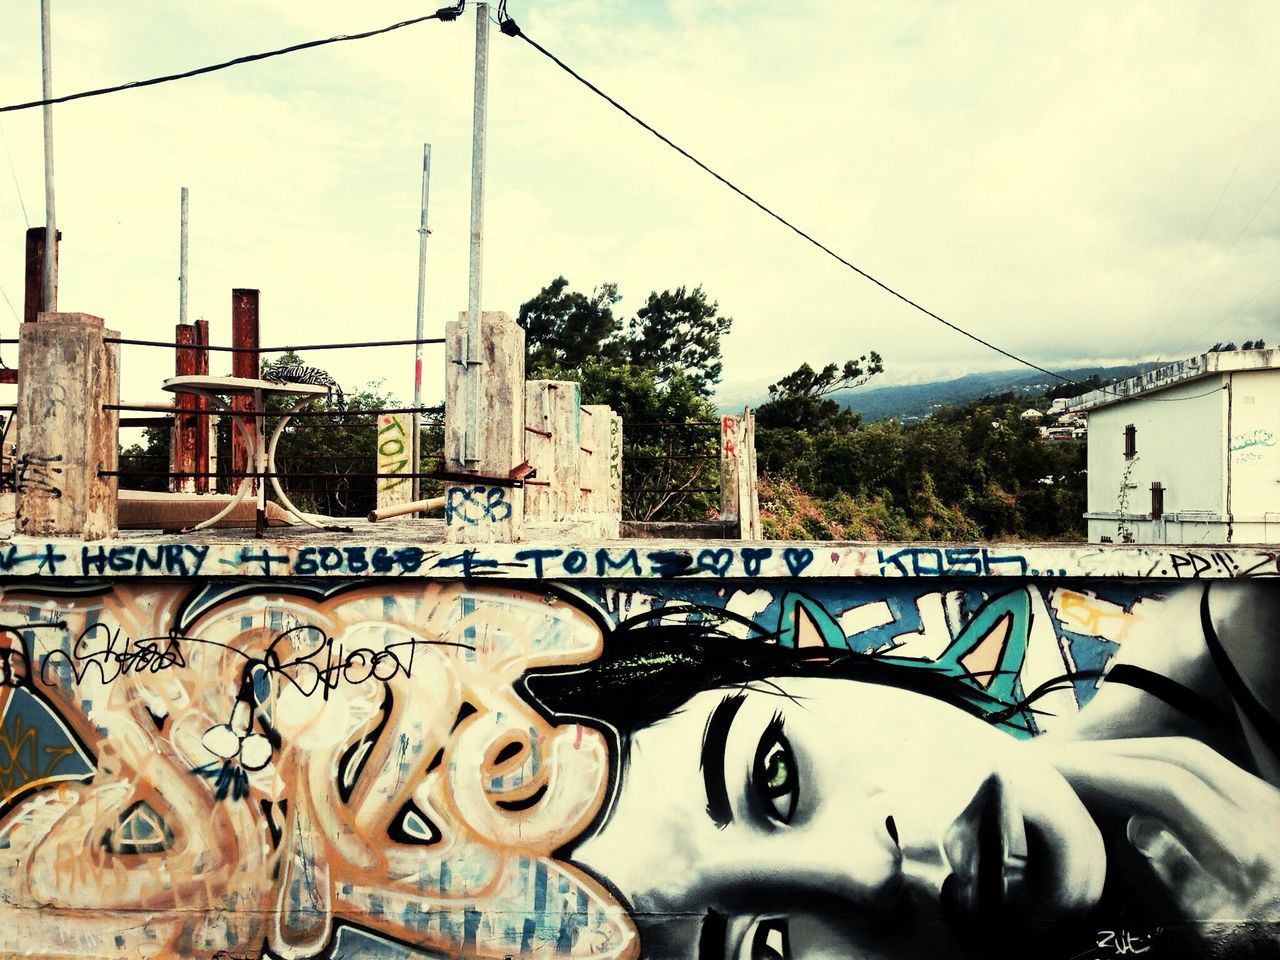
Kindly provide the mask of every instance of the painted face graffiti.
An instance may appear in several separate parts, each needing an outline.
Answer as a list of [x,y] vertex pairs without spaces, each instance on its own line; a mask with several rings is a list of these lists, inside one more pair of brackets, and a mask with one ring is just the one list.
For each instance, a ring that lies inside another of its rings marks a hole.
[[[11,809],[0,832],[0,887],[7,891],[0,951],[11,956],[38,942],[43,956],[195,956],[269,948],[276,957],[320,956],[358,929],[388,942],[470,956],[632,956],[637,945],[629,922],[596,881],[552,855],[594,817],[604,794],[609,764],[604,738],[579,724],[551,725],[515,693],[515,682],[529,668],[572,665],[599,653],[601,630],[584,613],[549,598],[508,590],[432,585],[389,595],[383,588],[340,591],[328,597],[240,590],[193,606],[166,588],[56,604],[64,628],[14,630],[49,683],[6,691],[24,699],[40,697],[68,718],[95,769],[89,781],[7,799]],[[130,638],[168,634],[164,669],[135,669],[138,645],[121,640],[76,645],[105,621]],[[9,621],[35,623],[55,605],[9,597],[3,610]]]
[[[647,956],[692,958],[979,957],[1087,955],[1099,931],[1127,920],[1143,943],[1160,941],[1161,956],[1202,956],[1211,942],[1235,956],[1266,956],[1280,927],[1280,840],[1256,823],[1280,824],[1280,789],[1248,771],[1275,762],[1270,746],[1253,752],[1225,708],[1247,696],[1223,683],[1213,650],[1228,658],[1214,619],[1253,632],[1270,621],[1280,597],[1220,588],[1212,605],[1204,590],[1180,591],[1116,622],[1118,607],[1066,589],[1041,609],[1059,611],[1061,630],[1109,621],[1116,634],[1156,641],[1162,673],[1128,662],[1112,669],[1117,687],[1055,733],[1035,740],[1015,739],[1002,729],[1038,700],[1019,692],[1007,707],[976,692],[1021,669],[1023,652],[1009,659],[1020,600],[994,598],[969,621],[982,629],[962,632],[931,668],[826,654],[790,664],[761,645],[753,656],[687,624],[671,634],[665,656],[698,661],[697,673],[720,682],[700,690],[695,677],[672,680],[693,693],[657,710],[603,709],[624,740],[619,784],[607,817],[572,853],[575,860],[611,880],[639,917]],[[976,691],[947,701],[935,670],[949,662],[964,667],[950,683]],[[601,675],[642,666],[651,655],[644,637]],[[1098,680],[1097,672],[1079,671],[1042,691]],[[811,623],[779,630],[785,640],[816,631]],[[1253,699],[1249,710],[1265,716],[1271,708]],[[1248,663],[1248,641],[1231,643]],[[1274,691],[1265,674],[1249,683]],[[621,685],[605,698],[626,699]]]
[[[1106,879],[1102,836],[1080,800],[1050,764],[1001,731],[940,701],[888,686],[816,677],[794,677],[697,694],[673,716],[633,735],[623,789],[604,829],[577,849],[575,858],[617,884],[638,911],[697,916],[702,925],[691,945],[720,923],[721,956],[772,956],[749,948],[785,931],[792,957],[837,956],[917,957],[927,947],[950,942],[946,912],[974,920],[1013,916],[1061,917],[1094,905]],[[909,913],[914,922],[886,937],[884,918]]]

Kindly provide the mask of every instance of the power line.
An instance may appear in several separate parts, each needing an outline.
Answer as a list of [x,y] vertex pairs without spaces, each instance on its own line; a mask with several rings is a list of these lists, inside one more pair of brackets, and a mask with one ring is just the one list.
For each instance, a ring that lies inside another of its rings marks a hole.
[[1018,363],[1066,383],[1074,384],[1078,382],[1042,367],[952,323],[859,267],[776,212],[681,147],[576,71],[524,32],[506,12],[506,4],[503,0],[498,11],[500,26],[504,34],[521,39],[631,120],[758,209],[845,266],[899,300],[963,336]]
[[17,194],[27,228],[30,229],[30,223],[15,168],[13,162],[6,135],[2,126],[0,126],[0,140],[3,144],[6,156],[13,180],[15,189]]
[[[0,287],[0,296],[2,296],[14,317],[15,320],[21,323],[22,321],[2,285]],[[2,358],[0,359],[0,366],[4,366]]]
[[93,89],[47,99],[0,106],[0,113],[10,112],[56,104],[184,79],[225,69],[230,67],[271,58],[303,50],[340,42],[364,39],[398,30],[430,20],[451,21],[457,18],[462,12],[465,0],[461,0],[455,6],[441,8],[432,14],[403,21],[379,28],[354,34],[333,36],[323,39],[304,42],[269,51],[237,57],[227,61],[178,73],[129,82],[113,86]]
[[1280,76],[1258,117],[1251,134],[1236,161],[1232,171],[1202,227],[1191,252],[1184,261],[1177,278],[1170,288],[1150,330],[1142,342],[1139,352],[1139,356],[1147,350],[1149,346],[1154,347],[1169,331],[1177,317],[1172,318],[1156,340],[1151,339],[1156,327],[1165,314],[1175,291],[1179,287],[1189,265],[1195,258],[1209,226],[1219,209],[1223,200],[1235,180],[1242,161],[1251,148],[1266,116],[1280,89]]

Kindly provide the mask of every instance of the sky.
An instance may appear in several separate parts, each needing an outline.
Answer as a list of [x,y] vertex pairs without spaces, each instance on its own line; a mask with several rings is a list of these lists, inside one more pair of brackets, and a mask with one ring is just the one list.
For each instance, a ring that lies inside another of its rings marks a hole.
[[[1144,0],[1058,4],[969,1],[509,0],[509,11],[526,33],[725,177],[875,277],[970,332],[1048,368],[1181,358],[1224,340],[1280,342],[1280,9],[1274,0]],[[425,334],[435,337],[467,304],[474,27],[472,8],[460,19],[298,53],[178,82],[55,107],[56,219],[62,235],[59,309],[97,314],[125,337],[172,341],[178,316],[179,190],[190,188],[190,318],[208,318],[214,343],[229,343],[231,288],[261,289],[263,345],[402,339],[415,335],[423,143],[431,143]],[[640,128],[520,40],[491,31],[482,306],[516,315],[519,305],[560,274],[577,290],[616,281],[628,317],[651,291],[700,285],[735,323],[724,343],[724,395],[759,390],[807,361],[815,366],[879,350],[888,384],[1016,366],[895,299],[766,216]],[[52,0],[54,94],[170,73],[288,44],[383,26],[436,8],[399,0],[183,3]],[[22,308],[24,229],[45,222],[41,110],[0,114],[0,291],[0,337],[15,337]],[[39,3],[0,0],[0,104],[40,97]],[[405,402],[413,395],[411,348],[303,353],[350,389],[374,381]],[[123,347],[124,401],[161,402],[172,353]],[[444,363],[441,346],[426,347],[424,402],[441,399]],[[230,372],[227,353],[212,358],[213,373]],[[4,345],[0,357],[16,366],[16,347]]]

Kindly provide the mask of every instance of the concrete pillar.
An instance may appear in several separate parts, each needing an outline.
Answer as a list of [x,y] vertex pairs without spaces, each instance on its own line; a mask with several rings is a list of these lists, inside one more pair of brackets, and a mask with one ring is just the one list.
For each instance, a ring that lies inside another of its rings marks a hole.
[[[617,538],[620,514],[620,443],[616,451],[619,463],[613,463],[615,441],[621,438],[613,432],[617,426],[613,412],[607,405],[588,405],[583,407],[583,447],[591,450],[590,456],[584,453],[579,504],[580,513],[589,517],[596,527],[596,535],[607,538]],[[615,475],[617,482],[617,510],[614,501]]]
[[580,407],[579,474],[574,509],[576,516],[595,518],[602,510],[604,489],[601,481],[600,466],[604,461],[604,455],[597,452],[601,447],[601,437],[598,431],[598,422],[607,418],[608,406],[592,404]]
[[400,474],[404,476],[380,476],[376,483],[376,508],[380,511],[393,509],[411,501],[412,484],[409,474],[416,473],[417,469],[411,469],[411,421],[407,415],[383,413],[379,415],[376,439],[377,445],[377,474]]
[[741,418],[734,415],[722,415],[720,429],[720,518],[727,521],[739,519],[738,490],[739,461],[738,452],[741,427]]
[[740,443],[739,470],[739,503],[740,537],[745,540],[759,540],[762,536],[759,509],[754,414],[749,411],[744,411]]
[[[446,527],[450,542],[467,543],[513,542],[521,536],[524,498],[516,487],[486,482],[486,478],[505,478],[524,461],[525,355],[524,330],[503,312],[484,312],[480,320],[476,353],[479,363],[463,374],[461,344],[464,319],[446,324],[446,356],[445,471],[476,474],[475,482],[448,481],[444,489]],[[480,422],[468,426],[462,392],[465,376],[479,376]],[[463,460],[467,429],[475,431],[475,461]]]
[[568,381],[534,380],[525,384],[525,458],[537,473],[525,489],[525,515],[530,519],[564,521],[573,517],[577,509],[581,473],[586,456],[580,450],[585,432],[580,411],[580,384]]
[[720,459],[721,519],[738,521],[740,538],[753,540],[760,538],[754,433],[754,415],[744,409],[743,415],[725,415],[721,417]]
[[615,412],[610,413],[608,474],[609,480],[607,507],[607,513],[610,519],[610,536],[615,538],[619,535],[622,507],[623,447],[623,421],[621,415]]
[[105,329],[101,318],[79,313],[41,313],[38,322],[20,326],[20,369],[17,410],[16,533],[36,537],[73,537],[90,541],[114,536],[117,531],[117,477],[99,475],[99,471],[118,470],[118,410],[103,410],[103,405],[119,403],[119,346],[103,343],[106,336],[116,337],[120,334]]

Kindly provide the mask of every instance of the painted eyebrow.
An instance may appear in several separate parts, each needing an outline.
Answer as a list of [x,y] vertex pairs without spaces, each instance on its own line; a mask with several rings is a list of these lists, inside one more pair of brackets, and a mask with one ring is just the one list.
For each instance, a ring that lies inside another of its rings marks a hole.
[[700,762],[707,801],[707,814],[714,824],[722,829],[732,822],[733,816],[725,779],[724,765],[727,740],[734,719],[746,698],[744,693],[727,695],[711,712],[704,731],[700,757]]

